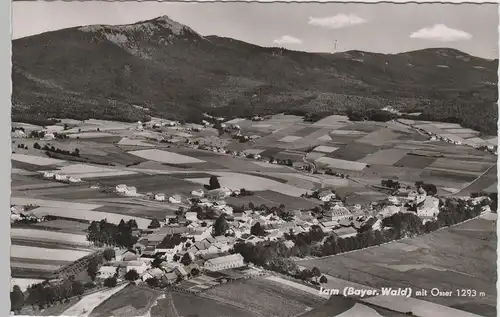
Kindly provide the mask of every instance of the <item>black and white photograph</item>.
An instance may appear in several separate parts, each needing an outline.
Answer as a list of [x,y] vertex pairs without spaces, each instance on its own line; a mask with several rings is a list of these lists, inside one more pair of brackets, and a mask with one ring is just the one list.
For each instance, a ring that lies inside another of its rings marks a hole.
[[26,316],[139,317],[497,317],[497,160],[499,3],[353,3],[33,1],[12,2],[12,77],[10,145],[10,314]]

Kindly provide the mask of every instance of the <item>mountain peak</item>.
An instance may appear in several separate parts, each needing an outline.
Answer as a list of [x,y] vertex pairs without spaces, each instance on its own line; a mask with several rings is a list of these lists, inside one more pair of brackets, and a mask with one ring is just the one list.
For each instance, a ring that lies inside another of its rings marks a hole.
[[119,25],[95,25],[83,26],[77,29],[83,32],[99,32],[103,33],[110,32],[114,34],[118,33],[141,33],[146,39],[151,37],[155,32],[169,30],[169,33],[174,36],[181,36],[187,34],[195,35],[201,38],[195,31],[188,27],[171,19],[166,15],[156,18],[131,24]]

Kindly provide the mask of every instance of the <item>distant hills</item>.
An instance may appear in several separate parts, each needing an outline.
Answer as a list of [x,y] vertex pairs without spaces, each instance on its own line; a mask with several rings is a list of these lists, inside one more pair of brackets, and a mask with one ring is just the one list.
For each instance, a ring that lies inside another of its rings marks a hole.
[[313,113],[323,115],[344,112],[349,109],[381,108],[389,105],[401,110],[420,112],[428,119],[459,121],[464,125],[491,134],[496,134],[497,118],[497,76],[498,60],[485,60],[450,48],[428,49],[398,54],[382,54],[354,51],[333,54],[300,52],[277,48],[265,48],[229,38],[214,36],[203,37],[190,28],[163,16],[152,20],[119,26],[96,25],[65,29],[13,40],[13,118],[31,118],[67,117],[78,119],[95,118],[131,121],[139,120],[149,114],[194,121],[199,120],[203,112],[229,117],[288,112],[299,114]]

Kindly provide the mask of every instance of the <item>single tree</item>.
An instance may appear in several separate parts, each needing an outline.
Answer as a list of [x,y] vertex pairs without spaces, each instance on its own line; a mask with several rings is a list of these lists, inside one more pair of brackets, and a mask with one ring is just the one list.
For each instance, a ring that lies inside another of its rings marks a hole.
[[103,258],[107,261],[111,261],[116,255],[114,249],[108,248],[103,251]]
[[265,230],[258,221],[257,223],[252,226],[251,229],[251,234],[257,236],[264,236],[266,235],[266,231]]
[[146,279],[146,283],[151,287],[157,287],[159,283],[158,279],[154,277],[153,277]]
[[213,231],[213,235],[215,236],[219,236],[224,235],[229,228],[229,225],[226,219],[225,214],[221,214],[216,220],[214,224]]
[[183,256],[181,260],[181,263],[186,266],[190,265],[192,263],[192,259],[190,255],[186,252]]
[[191,275],[196,277],[196,275],[197,277],[200,273],[199,269],[195,268],[194,267],[191,271]]
[[134,269],[133,269],[129,271],[124,276],[127,281],[134,281],[138,279],[139,279],[140,276],[138,272]]
[[210,190],[215,189],[217,189],[221,187],[217,177],[212,175],[209,180],[209,188]]
[[15,313],[19,314],[24,304],[25,300],[24,294],[18,285],[14,285],[13,290],[10,294],[11,307],[11,311],[15,312]]
[[95,280],[98,270],[98,268],[99,264],[97,259],[95,258],[93,258],[89,263],[87,268],[87,272],[89,276],[92,280]]
[[153,219],[148,227],[148,228],[153,229],[160,228],[161,226],[160,222],[158,221],[160,220],[154,219]]
[[315,267],[313,267],[311,271],[312,275],[316,277],[317,277],[321,276],[321,272],[320,272],[319,268]]
[[164,260],[159,257],[154,257],[156,258],[152,261],[151,266],[154,268],[159,268],[164,261]]
[[41,149],[41,145],[40,147],[39,143],[35,142],[33,146],[34,148],[35,149],[40,150]]
[[103,283],[105,287],[110,287],[108,288],[115,287],[117,284],[117,278],[113,276],[113,277],[106,278]]

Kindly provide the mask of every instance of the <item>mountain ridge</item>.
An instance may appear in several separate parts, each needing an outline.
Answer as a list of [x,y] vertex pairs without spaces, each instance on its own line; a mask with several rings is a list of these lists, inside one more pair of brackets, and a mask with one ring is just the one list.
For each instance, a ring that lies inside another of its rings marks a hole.
[[[424,112],[427,118],[445,120],[452,116],[468,127],[477,128],[486,133],[496,134],[496,89],[498,60],[491,61],[448,48],[432,48],[394,54],[371,53],[356,50],[331,54],[294,51],[276,47],[262,47],[234,39],[215,36],[202,36],[188,27],[163,16],[153,19],[120,26],[95,25],[69,28],[13,40],[13,115],[48,117],[69,116],[77,119],[98,116],[102,118],[132,121],[148,115],[158,115],[187,120],[199,120],[202,112],[232,116],[245,116],[280,112],[311,113],[342,113],[351,108],[380,108],[390,105],[403,110]],[[132,105],[146,106],[151,112],[142,112]]]

